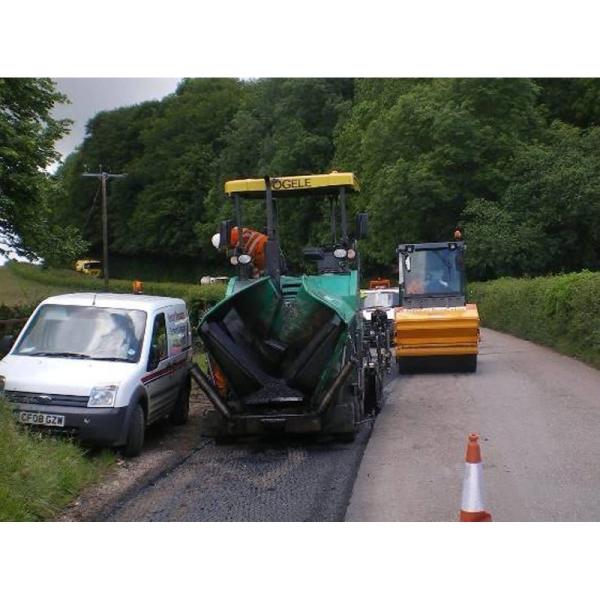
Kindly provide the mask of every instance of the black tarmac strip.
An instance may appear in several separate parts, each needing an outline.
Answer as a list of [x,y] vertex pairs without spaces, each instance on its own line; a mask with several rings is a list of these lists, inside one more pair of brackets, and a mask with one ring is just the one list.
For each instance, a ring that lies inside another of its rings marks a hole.
[[361,423],[360,431],[353,443],[342,443],[326,438],[319,439],[302,437],[273,440],[250,440],[222,446],[204,438],[193,452],[180,463],[139,491],[121,501],[105,518],[111,521],[343,521],[347,509],[356,476],[372,427],[372,419]]

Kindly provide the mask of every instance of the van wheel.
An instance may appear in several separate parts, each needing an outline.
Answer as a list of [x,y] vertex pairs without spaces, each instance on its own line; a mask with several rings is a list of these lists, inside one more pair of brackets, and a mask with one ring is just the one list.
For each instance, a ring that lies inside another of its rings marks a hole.
[[134,457],[139,456],[143,448],[145,433],[145,419],[143,410],[139,403],[135,405],[130,420],[127,435],[127,442],[123,449],[124,456],[129,457]]
[[174,406],[169,418],[171,423],[174,425],[182,425],[187,423],[189,415],[191,384],[189,379],[187,379],[181,388]]

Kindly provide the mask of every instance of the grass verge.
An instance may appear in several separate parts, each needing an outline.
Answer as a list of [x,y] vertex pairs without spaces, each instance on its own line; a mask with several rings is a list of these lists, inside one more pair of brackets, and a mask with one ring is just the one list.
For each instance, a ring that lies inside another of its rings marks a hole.
[[27,521],[50,520],[60,512],[86,486],[99,480],[116,459],[111,451],[86,451],[69,440],[33,432],[19,426],[15,421],[10,408],[0,396],[0,521]]
[[504,278],[488,282],[469,284],[469,300],[477,303],[484,326],[504,332],[551,347],[563,353],[585,361],[600,369],[600,272],[583,271],[579,273],[522,279]]
[[[18,280],[56,290],[60,293],[67,291],[103,291],[103,280],[84,275],[67,269],[45,269],[29,264],[12,262],[7,267]],[[196,323],[203,312],[223,298],[225,293],[225,285],[217,284],[203,286],[194,284],[162,282],[144,282],[144,294],[181,298],[186,301],[192,324]],[[132,282],[128,280],[122,280],[110,279],[110,291],[120,293],[132,293]]]
[[0,267],[0,304],[9,307],[37,305],[43,299],[49,296],[56,294],[64,293],[65,288],[59,286],[27,280],[19,276],[17,271],[11,266]]

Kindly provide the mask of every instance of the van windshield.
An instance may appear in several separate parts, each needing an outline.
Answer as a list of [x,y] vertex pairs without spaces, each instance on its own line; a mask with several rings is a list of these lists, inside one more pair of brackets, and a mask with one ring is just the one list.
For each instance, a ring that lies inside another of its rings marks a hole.
[[136,310],[83,306],[46,304],[40,308],[29,325],[13,354],[28,356],[52,356],[56,357],[131,362],[139,362],[146,323],[146,313],[140,310]]

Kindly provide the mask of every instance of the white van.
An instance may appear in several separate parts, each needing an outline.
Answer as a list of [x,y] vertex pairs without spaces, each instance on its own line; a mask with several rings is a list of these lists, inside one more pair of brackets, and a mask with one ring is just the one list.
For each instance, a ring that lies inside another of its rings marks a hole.
[[189,372],[192,362],[191,329],[184,301],[180,299],[137,295],[98,293],[78,293],[51,297],[42,302],[32,315],[16,340],[4,339],[4,345],[12,344],[12,349],[0,362],[0,390],[12,405],[21,423],[55,429],[77,435],[84,444],[121,447],[127,456],[137,456],[142,450],[146,426],[166,417],[176,424],[187,422],[189,408],[190,378]]

